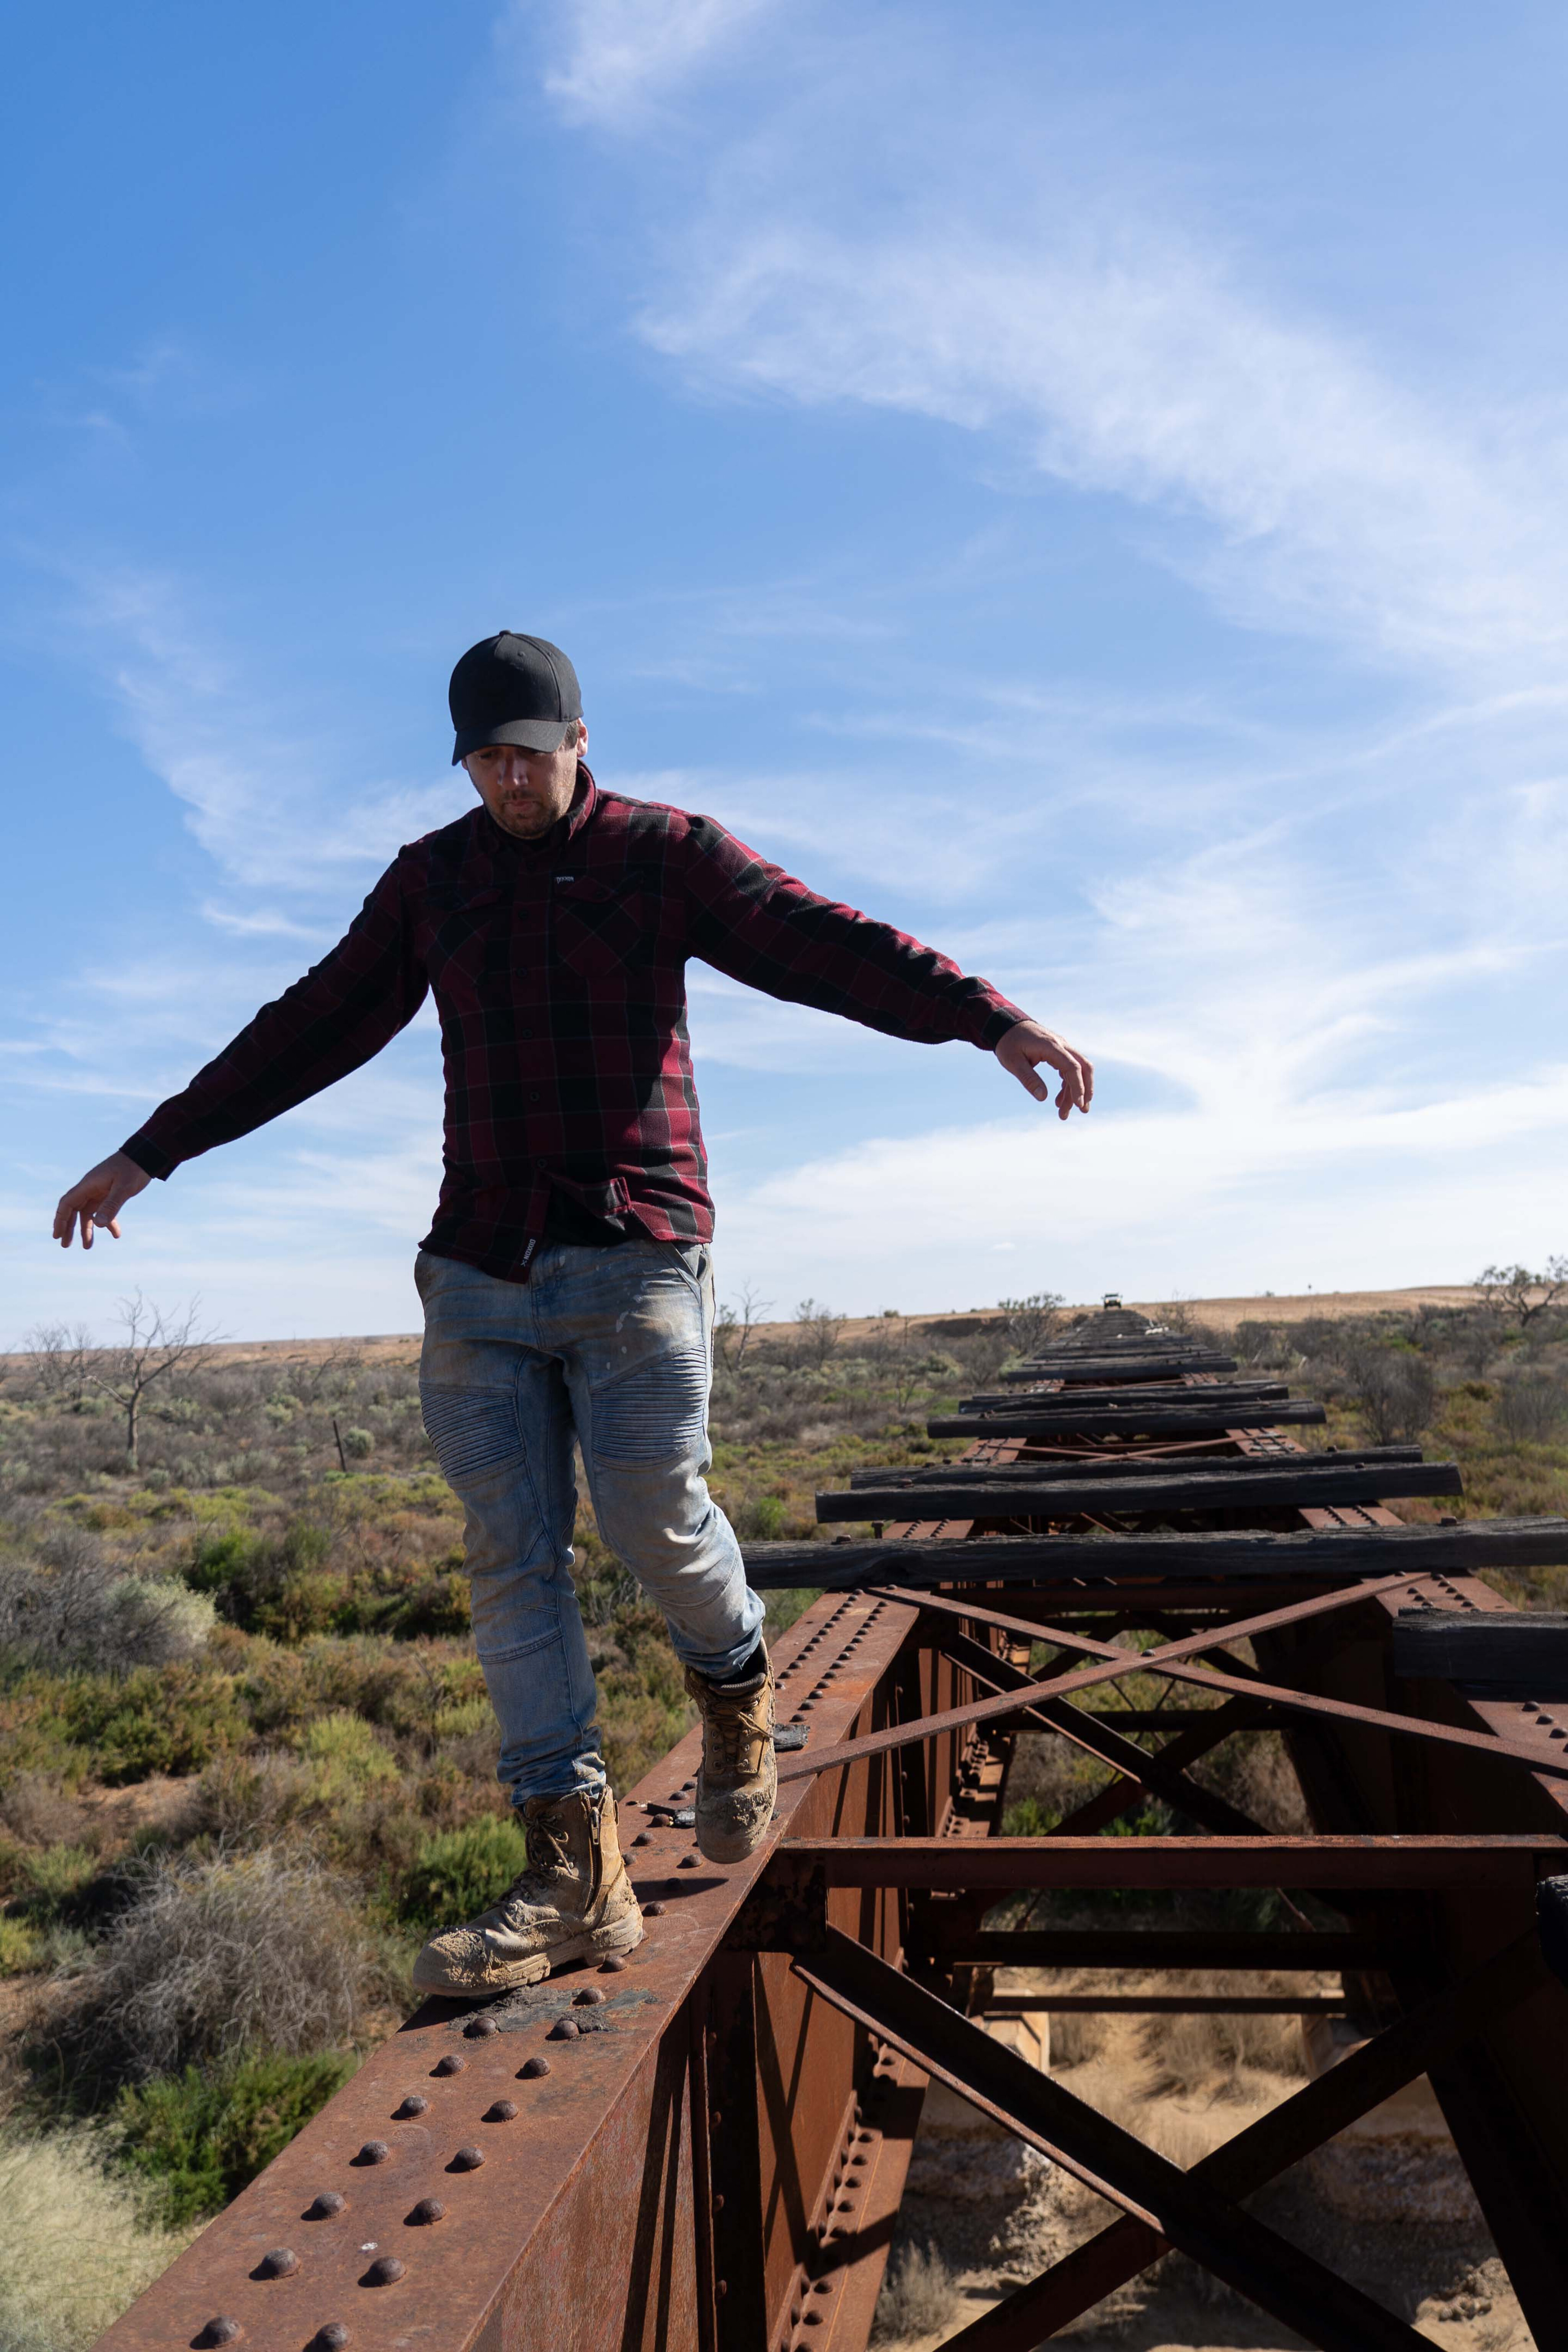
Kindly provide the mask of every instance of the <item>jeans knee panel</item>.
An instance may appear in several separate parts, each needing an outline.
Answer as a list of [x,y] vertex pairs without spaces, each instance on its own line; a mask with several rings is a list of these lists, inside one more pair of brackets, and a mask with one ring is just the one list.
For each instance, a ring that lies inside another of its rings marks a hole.
[[701,1344],[696,1340],[670,1349],[597,1388],[593,1398],[592,1451],[595,1459],[605,1464],[633,1465],[689,1459],[700,1452],[704,1444],[710,1369]]
[[456,1488],[463,1479],[521,1456],[521,1447],[514,1397],[510,1390],[458,1387],[421,1383],[422,1420],[445,1477]]

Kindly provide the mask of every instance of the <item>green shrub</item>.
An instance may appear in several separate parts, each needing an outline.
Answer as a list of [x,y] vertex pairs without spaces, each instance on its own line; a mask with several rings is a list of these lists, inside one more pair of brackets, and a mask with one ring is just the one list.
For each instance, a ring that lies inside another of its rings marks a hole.
[[787,1516],[787,1505],[784,1498],[775,1494],[766,1494],[748,1499],[739,1507],[734,1522],[736,1534],[745,1540],[775,1540],[784,1534]]
[[363,1428],[353,1427],[342,1432],[342,1442],[343,1455],[350,1460],[364,1460],[374,1451],[375,1440],[372,1433]]
[[513,1821],[488,1815],[463,1827],[427,1839],[403,1881],[400,1895],[400,1914],[409,1924],[428,1929],[448,1927],[474,1916],[498,1901],[525,1865],[526,1853],[521,1828]]
[[89,1848],[63,1842],[21,1858],[22,1884],[31,1898],[27,1909],[37,1919],[65,1907],[99,1872],[99,1859]]
[[290,1645],[334,1628],[350,1596],[346,1579],[321,1570],[298,1570],[287,1572],[271,1588],[251,1595],[242,1618],[246,1628]]
[[345,1793],[382,1781],[395,1780],[401,1777],[395,1759],[365,1717],[347,1710],[336,1710],[311,1721],[304,1729],[300,1744],[303,1756],[325,1769],[326,1784]]
[[401,1639],[466,1634],[471,1626],[470,1590],[467,1575],[448,1570],[425,1580],[403,1599],[383,1622],[383,1629]]
[[121,1680],[97,1676],[81,1678],[64,1686],[62,1709],[72,1742],[89,1750],[96,1777],[110,1785],[122,1785],[157,1775],[198,1771],[216,1754],[242,1741],[247,1729],[229,1676],[182,1664],[161,1669],[141,1668]]
[[203,2219],[220,2210],[268,2164],[354,2072],[358,2060],[350,2053],[330,2053],[301,2057],[250,2053],[213,2074],[191,2065],[180,2074],[122,2089],[113,2109],[112,2126],[126,2163],[156,2184],[158,2215],[170,2228]]
[[16,1974],[42,1966],[44,1956],[44,1940],[36,1928],[24,1920],[14,1916],[0,1916],[0,1977]]
[[244,1576],[263,1549],[261,1539],[251,1531],[231,1528],[217,1531],[209,1531],[197,1537],[185,1575],[186,1581],[198,1591],[215,1592]]

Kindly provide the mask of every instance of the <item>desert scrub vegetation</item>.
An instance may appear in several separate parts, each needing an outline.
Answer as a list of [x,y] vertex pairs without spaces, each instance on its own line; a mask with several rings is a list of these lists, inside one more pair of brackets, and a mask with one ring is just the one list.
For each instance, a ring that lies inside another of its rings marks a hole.
[[[0,2051],[0,2115],[12,2160],[120,2247],[135,2239],[108,2304],[54,2291],[45,2271],[0,2317],[5,2352],[74,2352],[203,2220],[264,2167],[403,2012],[410,1958],[426,1934],[495,1902],[522,1864],[522,1841],[496,1781],[497,1730],[469,1637],[460,1510],[435,1465],[420,1420],[414,1357],[367,1361],[351,1346],[236,1357],[201,1340],[195,1322],[132,1302],[138,1320],[118,1351],[56,1329],[0,1366],[0,1966],[16,2029]],[[935,1457],[923,1424],[1047,1328],[1053,1309],[1039,1299],[938,1328],[891,1316],[850,1349],[834,1315],[810,1302],[783,1335],[729,1320],[716,1342],[713,1487],[748,1538],[814,1533],[814,1490],[858,1463]],[[575,1575],[599,1684],[601,1739],[617,1785],[634,1782],[693,1719],[661,1617],[602,1544],[586,1500],[578,1516]],[[793,1621],[810,1591],[769,1597],[773,1630]]]

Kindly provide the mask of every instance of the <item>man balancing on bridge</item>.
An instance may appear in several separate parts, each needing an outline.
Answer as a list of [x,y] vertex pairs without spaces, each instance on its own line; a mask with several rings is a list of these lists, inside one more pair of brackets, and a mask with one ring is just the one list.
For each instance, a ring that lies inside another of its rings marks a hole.
[[59,1202],[55,1236],[87,1245],[153,1178],[258,1128],[368,1062],[435,992],[446,1075],[445,1175],[434,1221],[414,1266],[426,1318],[420,1377],[424,1422],[444,1474],[464,1505],[475,1642],[501,1731],[499,1773],[522,1819],[528,1866],[493,1910],[431,1939],[415,1968],[422,1990],[470,1997],[538,1980],[560,1962],[628,1950],[643,1935],[595,1735],[596,1692],[572,1577],[575,1437],[602,1537],[663,1611],[704,1729],[695,1810],[698,1845],[710,1862],[735,1864],[763,1843],[773,1809],[773,1675],[734,1533],[708,1493],[713,1226],[687,1032],[685,964],[693,956],[758,989],[925,1045],[960,1039],[989,1051],[1037,1102],[1050,1099],[1038,1065],[1060,1074],[1059,1116],[1090,1103],[1090,1065],[985,983],[901,933],[814,894],[705,816],[601,790],[587,767],[578,679],[563,653],[541,638],[503,631],[464,654],[449,684],[456,749],[482,805],[399,852],[341,942]]

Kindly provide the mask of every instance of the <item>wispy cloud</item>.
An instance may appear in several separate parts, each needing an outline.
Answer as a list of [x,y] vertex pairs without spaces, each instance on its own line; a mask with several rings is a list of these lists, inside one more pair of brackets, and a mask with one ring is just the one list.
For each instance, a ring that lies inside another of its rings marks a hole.
[[[189,615],[189,594],[173,580],[144,571],[100,564],[78,567],[69,583],[75,625],[96,653],[121,724],[148,765],[184,806],[192,833],[229,883],[262,891],[329,892],[339,900],[357,874],[368,878],[406,841],[461,814],[471,795],[447,778],[426,785],[366,782],[335,772],[336,753],[304,732],[289,732],[269,707],[264,686]],[[240,909],[215,918],[231,929],[247,919]],[[248,929],[277,928],[252,918]]]
[[778,4],[778,0],[571,0],[559,11],[563,60],[545,74],[545,87],[569,121],[619,129],[645,120],[648,110]]
[[1092,241],[1041,219],[1029,237],[983,219],[915,234],[834,233],[790,219],[791,199],[774,196],[732,227],[705,221],[678,286],[644,314],[648,341],[701,377],[816,404],[845,402],[910,412],[996,439],[1045,475],[1207,526],[1206,539],[1173,539],[1169,553],[1208,586],[1232,617],[1323,631],[1348,646],[1464,674],[1541,677],[1560,660],[1568,633],[1568,563],[1541,499],[1542,467],[1560,476],[1562,453],[1534,432],[1511,446],[1485,448],[1395,379],[1341,330],[1294,317],[1242,284],[1235,268],[1173,232],[1133,220]]

